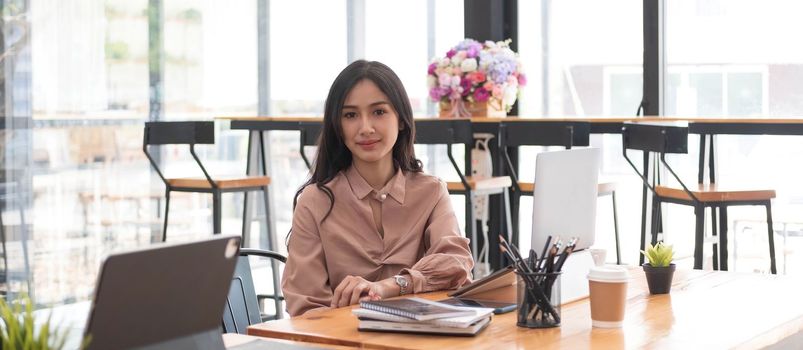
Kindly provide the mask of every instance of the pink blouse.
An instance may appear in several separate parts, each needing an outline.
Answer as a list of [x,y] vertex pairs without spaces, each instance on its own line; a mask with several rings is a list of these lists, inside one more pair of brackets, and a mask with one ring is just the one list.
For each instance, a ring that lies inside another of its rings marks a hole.
[[[334,290],[347,275],[360,276],[370,281],[378,281],[400,274],[409,274],[411,281],[409,292],[414,293],[456,288],[470,281],[470,273],[474,263],[468,245],[469,240],[461,236],[445,184],[436,177],[423,174],[398,171],[382,190],[376,191],[351,167],[336,176],[327,186],[336,198],[331,214],[323,221],[331,201],[315,184],[305,188],[299,198],[294,213],[288,248],[289,254],[282,281],[282,287],[289,315],[296,316],[316,308],[329,307]],[[378,201],[381,205],[384,237],[377,231],[369,201]]]

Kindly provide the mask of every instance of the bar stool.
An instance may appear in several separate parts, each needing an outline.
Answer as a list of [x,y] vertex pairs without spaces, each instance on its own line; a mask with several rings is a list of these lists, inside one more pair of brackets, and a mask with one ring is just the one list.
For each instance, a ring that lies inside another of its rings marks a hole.
[[[521,195],[533,196],[535,183],[520,181],[517,173],[514,168],[507,147],[532,146],[561,146],[568,150],[575,146],[588,146],[590,135],[590,123],[586,122],[566,121],[522,121],[504,121],[500,123],[499,142],[500,151],[505,160],[506,169],[513,179],[514,195],[512,205],[517,210]],[[616,263],[621,264],[616,195],[617,184],[613,182],[600,182],[598,186],[598,197],[610,195],[612,199],[612,206],[615,242],[616,256]],[[513,234],[518,237],[518,228]]]
[[[771,206],[771,199],[776,197],[775,189],[731,189],[717,184],[701,183],[693,190],[688,188],[680,179],[665,160],[665,153],[678,154],[687,154],[688,123],[659,123],[625,123],[622,130],[623,140],[623,153],[626,160],[641,178],[645,186],[652,191],[651,243],[656,244],[661,216],[660,204],[671,203],[694,207],[696,221],[694,257],[694,269],[702,269],[705,208],[720,209],[720,227],[717,235],[719,239],[719,268],[727,271],[727,207],[744,205],[762,206],[766,208],[771,273],[776,274],[776,267]],[[660,162],[678,182],[681,188],[657,184],[651,186],[646,173],[642,174],[627,156],[627,149],[643,151],[646,160],[649,154],[654,153],[658,155]],[[646,233],[642,225],[641,240],[641,248],[645,247]],[[717,243],[713,247],[714,266],[717,270]],[[640,264],[643,264],[643,257],[640,253]]]
[[[213,233],[218,235],[221,231],[221,193],[262,191],[264,197],[267,227],[270,228],[269,191],[268,187],[272,179],[266,176],[248,176],[212,178],[196,154],[195,149],[195,144],[214,144],[214,122],[149,122],[145,123],[143,150],[155,170],[166,186],[166,194],[164,222],[162,241],[166,241],[170,200],[171,191],[203,193],[211,193],[213,197]],[[157,163],[148,151],[148,146],[168,145],[175,144],[188,145],[192,156],[205,177],[181,178],[165,178]],[[268,228],[268,237],[269,249],[276,249],[273,234]]]
[[[471,160],[467,158],[464,172],[457,164],[452,153],[452,145],[463,145],[468,156],[474,143],[471,121],[467,119],[415,119],[416,137],[415,144],[433,145],[442,144],[447,146],[447,155],[455,171],[460,178],[460,182],[447,182],[447,188],[451,194],[463,194],[467,198],[465,206],[467,228],[471,233],[471,239],[472,253],[476,261],[481,261],[477,245],[477,227],[474,215],[473,204],[476,196],[483,195],[502,194],[504,198],[506,231],[505,235],[509,241],[511,237],[512,222],[508,189],[513,185],[510,176],[499,176],[484,178],[475,178],[471,176]],[[495,242],[494,236],[489,235],[489,239],[485,243],[488,248],[492,247],[489,242]]]

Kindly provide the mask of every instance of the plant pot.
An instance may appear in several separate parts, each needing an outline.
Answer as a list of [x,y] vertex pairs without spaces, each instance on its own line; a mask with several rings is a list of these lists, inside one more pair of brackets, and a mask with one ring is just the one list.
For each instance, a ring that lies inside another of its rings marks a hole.
[[674,272],[676,268],[675,264],[671,264],[667,267],[654,267],[648,263],[642,264],[646,278],[650,294],[668,294],[670,291]]
[[[497,100],[484,102],[474,102],[462,101],[466,116],[475,117],[492,117],[501,118],[506,117],[507,113],[501,105],[501,101]],[[451,102],[440,102],[440,112],[439,116],[442,118],[449,118],[460,117],[453,107]]]

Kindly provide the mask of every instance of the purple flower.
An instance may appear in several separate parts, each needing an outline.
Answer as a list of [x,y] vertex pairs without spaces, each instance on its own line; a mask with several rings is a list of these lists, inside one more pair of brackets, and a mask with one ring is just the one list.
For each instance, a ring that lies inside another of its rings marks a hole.
[[458,45],[454,48],[457,50],[468,50],[468,49],[473,47],[474,48],[478,51],[482,49],[483,45],[475,40],[470,38],[464,40],[457,44]]
[[428,74],[430,75],[434,75],[435,71],[437,67],[437,63],[431,63],[428,68]]
[[470,80],[465,78],[463,78],[460,83],[461,86],[463,90],[462,95],[464,97],[469,95],[470,93],[471,88],[472,84]]
[[455,49],[450,49],[446,54],[447,58],[451,58],[450,59],[458,52]]
[[489,80],[491,80],[498,84],[506,83],[509,76],[515,72],[517,65],[514,58],[498,55],[487,57],[490,61],[487,69]]
[[478,56],[479,50],[476,48],[472,46],[467,49],[467,53],[466,57],[469,58],[474,58]]
[[480,87],[474,90],[474,100],[478,102],[483,102],[488,100],[490,96],[489,92],[484,88]]
[[429,94],[430,98],[434,101],[438,101],[444,96],[448,96],[451,92],[451,88],[447,87],[435,87],[431,89],[430,88]]

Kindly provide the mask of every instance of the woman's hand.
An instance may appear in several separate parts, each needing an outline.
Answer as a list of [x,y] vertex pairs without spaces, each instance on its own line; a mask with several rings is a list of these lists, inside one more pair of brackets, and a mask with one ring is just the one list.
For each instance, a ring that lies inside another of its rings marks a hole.
[[374,282],[370,282],[359,276],[346,276],[334,291],[331,303],[331,308],[337,308],[355,304],[362,300],[379,300],[387,297],[394,296],[399,294],[399,287],[392,278]]

